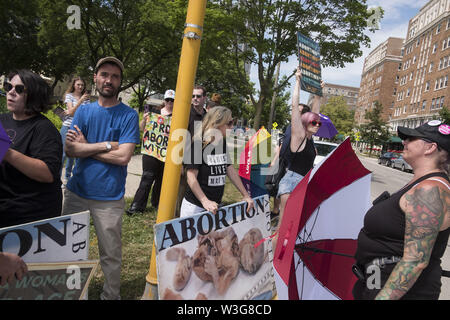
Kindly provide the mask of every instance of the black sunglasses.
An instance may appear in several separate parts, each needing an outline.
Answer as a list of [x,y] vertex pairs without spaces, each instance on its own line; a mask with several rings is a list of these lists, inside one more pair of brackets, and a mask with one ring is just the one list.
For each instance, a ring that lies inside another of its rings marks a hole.
[[192,98],[197,98],[198,99],[203,97],[203,95],[198,95],[194,94],[193,93]]
[[167,98],[169,99],[165,99],[166,102],[174,102],[174,99],[173,99]]
[[8,92],[12,90],[14,88],[17,94],[21,94],[27,91],[24,85],[16,85],[14,86],[10,83],[5,81],[3,85],[4,88],[6,92]]

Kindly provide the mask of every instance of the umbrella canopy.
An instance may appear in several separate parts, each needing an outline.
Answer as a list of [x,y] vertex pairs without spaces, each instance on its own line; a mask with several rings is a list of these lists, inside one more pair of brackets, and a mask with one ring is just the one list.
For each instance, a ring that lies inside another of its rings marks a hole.
[[4,156],[9,148],[9,147],[11,143],[10,139],[8,135],[5,131],[0,122],[0,164],[3,159]]
[[331,139],[332,138],[338,134],[337,130],[330,119],[326,116],[322,114],[319,114],[322,124],[315,136]]
[[355,261],[353,257],[356,250],[356,240],[359,232],[363,225],[363,219],[366,212],[370,207],[370,184],[371,174],[360,162],[347,139],[327,157],[325,161],[312,169],[292,192],[286,204],[285,211],[279,232],[273,263],[278,296],[282,299],[352,299],[352,288],[357,279],[351,271],[351,266]]

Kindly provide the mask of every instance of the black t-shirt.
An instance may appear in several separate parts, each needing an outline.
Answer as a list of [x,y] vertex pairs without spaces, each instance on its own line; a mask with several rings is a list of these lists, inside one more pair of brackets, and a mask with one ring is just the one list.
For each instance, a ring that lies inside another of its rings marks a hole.
[[[209,200],[219,203],[221,202],[224,191],[227,172],[227,167],[232,164],[227,151],[226,140],[222,139],[215,145],[211,143],[202,148],[201,141],[196,140],[191,144],[190,163],[185,163],[186,169],[197,169],[198,171],[197,179],[202,190]],[[196,197],[188,185],[185,196],[186,200],[202,208],[201,202]],[[202,150],[202,152],[197,152],[197,150]]]
[[12,141],[10,148],[20,152],[24,155],[44,161],[55,179],[52,183],[42,183],[29,178],[5,161],[0,164],[0,228],[54,217],[61,215],[62,197],[60,173],[62,162],[62,143],[60,134],[53,124],[44,116],[40,114],[27,120],[19,121],[14,120],[11,113],[7,114],[0,114],[0,120],[2,125]]

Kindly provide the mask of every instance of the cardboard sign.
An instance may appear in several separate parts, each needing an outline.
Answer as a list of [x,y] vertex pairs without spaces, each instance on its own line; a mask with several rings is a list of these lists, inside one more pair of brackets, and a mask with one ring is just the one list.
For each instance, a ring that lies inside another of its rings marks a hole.
[[302,76],[301,81],[301,90],[303,90],[322,97],[321,78],[320,51],[319,45],[311,39],[297,32],[298,46],[298,50],[299,64],[300,62]]
[[86,291],[98,265],[98,260],[94,261],[79,261],[59,263],[28,264],[28,271],[21,280],[16,280],[11,284],[0,286],[0,300],[78,300],[85,295]]
[[18,225],[0,229],[0,251],[13,253],[19,255],[26,263],[35,262],[57,262],[81,260],[87,260],[89,247],[89,211],[42,220],[26,224]]
[[213,300],[234,299],[269,299],[273,298],[274,286],[272,264],[272,247],[271,240],[264,241],[271,233],[269,197],[265,195],[254,199],[255,209],[247,213],[245,201],[221,208],[216,214],[205,212],[188,217],[175,219],[155,225],[155,243],[157,255],[158,287],[160,299],[209,299]]
[[142,145],[141,150],[141,154],[145,154],[156,158],[161,161],[165,162],[169,137],[171,120],[172,116],[164,116],[159,114],[153,113],[149,113],[149,120],[146,125],[145,132],[144,130]]

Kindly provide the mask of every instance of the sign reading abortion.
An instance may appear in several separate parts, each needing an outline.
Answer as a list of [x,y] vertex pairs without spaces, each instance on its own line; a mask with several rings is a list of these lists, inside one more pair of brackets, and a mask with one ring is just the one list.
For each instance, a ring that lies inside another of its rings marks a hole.
[[297,32],[298,46],[298,50],[299,64],[300,62],[302,76],[301,81],[301,90],[303,90],[322,97],[321,78],[320,51],[319,45],[311,39]]
[[28,264],[28,271],[21,280],[16,279],[10,284],[8,283],[0,287],[0,300],[77,300],[82,298],[85,294],[91,279],[98,265],[98,261],[73,261],[75,262],[55,263],[45,263],[40,264],[34,263]]
[[19,255],[26,262],[59,262],[66,261],[85,260],[88,258],[89,240],[89,211],[84,212],[71,215],[67,215],[20,225],[13,226],[0,229],[0,251],[13,253]]
[[171,117],[158,114],[151,112],[149,114],[149,120],[144,131],[142,145],[141,149],[141,153],[154,157],[161,161],[165,162],[167,150],[170,128],[171,121]]
[[160,299],[209,299],[213,300],[234,299],[269,299],[273,297],[274,287],[272,263],[272,247],[271,240],[264,241],[271,233],[269,196],[265,195],[254,199],[255,208],[247,212],[247,205],[244,201],[220,208],[216,214],[205,212],[182,218],[172,220],[155,225],[155,244],[157,251],[158,288]]

